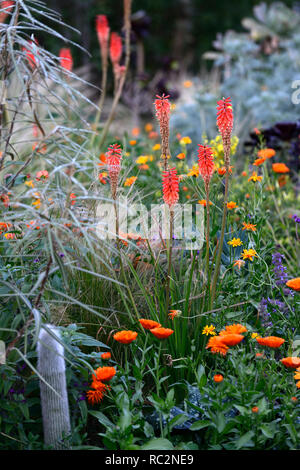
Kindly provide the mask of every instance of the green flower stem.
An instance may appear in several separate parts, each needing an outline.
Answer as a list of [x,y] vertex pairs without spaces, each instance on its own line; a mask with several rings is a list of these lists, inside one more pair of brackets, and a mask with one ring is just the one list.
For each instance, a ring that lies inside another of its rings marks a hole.
[[225,232],[227,213],[228,190],[229,188],[229,169],[226,171],[225,186],[224,201],[222,221],[221,232],[218,251],[217,253],[216,264],[212,283],[211,294],[210,308],[212,309],[213,304],[215,299],[216,291],[216,286],[219,275],[223,245]]

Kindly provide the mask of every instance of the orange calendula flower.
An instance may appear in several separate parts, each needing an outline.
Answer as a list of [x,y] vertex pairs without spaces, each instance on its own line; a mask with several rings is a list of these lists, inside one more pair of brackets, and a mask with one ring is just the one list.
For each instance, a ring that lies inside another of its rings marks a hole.
[[295,381],[296,380],[300,380],[300,372],[296,372],[294,376]]
[[253,164],[255,166],[259,166],[263,164],[266,160],[265,158],[259,158],[255,160]]
[[234,346],[240,343],[244,338],[244,336],[240,334],[230,333],[228,333],[221,336],[222,338],[222,342],[227,346]]
[[296,278],[289,280],[286,282],[286,286],[298,292],[300,291],[300,277]]
[[294,369],[298,369],[300,366],[300,358],[298,357],[286,357],[282,359],[281,358],[281,362],[285,367]]
[[113,367],[100,367],[95,370],[94,369],[93,382],[98,381],[105,382],[109,381],[115,376],[116,372],[115,368]]
[[257,152],[258,157],[266,159],[272,158],[276,153],[274,149],[266,148],[267,149],[262,149]]
[[92,404],[92,405],[100,403],[103,399],[104,396],[107,391],[111,389],[110,385],[105,384],[100,381],[97,381],[97,383],[91,385],[92,390],[89,390],[87,393],[88,402]]
[[[204,198],[203,200],[199,200],[198,203],[199,204],[205,207],[206,207],[206,201]],[[209,201],[209,205],[212,205],[212,203],[213,202]]]
[[291,397],[291,401],[296,402],[298,401],[297,397]]
[[138,127],[134,127],[136,128],[133,128],[131,132],[134,137],[137,137],[140,133],[140,129]]
[[244,249],[246,250],[243,250],[242,256],[244,260],[250,259],[248,260],[253,261],[254,257],[257,257],[257,254],[255,250],[253,249],[248,249],[250,250]]
[[225,326],[225,330],[223,330],[218,334],[221,336],[223,336],[229,334],[235,334],[239,335],[242,333],[247,332],[247,328],[244,326],[240,324],[231,324],[233,325],[229,325]]
[[285,341],[283,338],[272,336],[267,337],[261,338],[263,337],[257,337],[255,338],[258,343],[263,346],[266,346],[272,348],[277,348],[281,346]]
[[144,128],[147,133],[150,133],[153,129],[153,125],[151,123],[147,123]]
[[263,177],[258,175],[257,172],[253,172],[250,178],[248,178],[248,182],[253,181],[254,183],[258,181],[259,182],[261,182],[263,178]]
[[245,171],[243,171],[242,174],[242,176],[246,177],[247,176],[247,172]]
[[250,223],[243,222],[243,226],[242,230],[249,230],[255,232],[256,230],[256,225],[254,225]]
[[299,390],[300,386],[300,382],[299,380],[296,384],[296,386]]
[[236,209],[238,207],[236,203],[232,201],[231,201],[227,203],[227,209],[232,210],[232,209]]
[[223,339],[221,336],[212,336],[209,340],[207,345],[206,348],[207,349],[211,348],[210,349],[213,354],[218,353],[224,356],[226,355],[229,348],[228,346],[224,344]]
[[246,261],[242,260],[238,259],[240,260],[236,260],[233,265],[234,267],[238,267],[239,271],[245,264],[245,262]]
[[101,358],[105,360],[111,359],[111,354],[110,352],[106,352],[101,354]]
[[258,413],[259,412],[259,408],[256,406],[254,407],[252,407],[252,412],[254,413]]
[[124,186],[126,187],[128,187],[132,186],[137,179],[137,177],[133,176],[128,178],[125,180]]
[[264,357],[264,354],[262,353],[256,353],[256,355],[255,355],[257,358]]
[[[226,174],[226,167],[224,166],[219,168],[218,167],[218,171],[217,169],[219,175],[222,176]],[[233,166],[230,166],[229,169],[229,174],[232,174],[232,170]]]
[[185,159],[186,157],[185,153],[181,152],[183,153],[180,153],[175,157],[181,160]]
[[168,315],[169,318],[173,320],[174,320],[175,317],[179,317],[181,314],[182,313],[181,310],[170,310],[169,314]]
[[124,344],[128,344],[137,339],[138,333],[130,330],[122,330],[124,331],[117,332],[113,337],[114,339],[120,343]]
[[279,173],[279,174],[283,173],[287,173],[291,171],[290,170],[284,163],[276,163],[272,165],[272,168],[275,173]]
[[143,327],[145,329],[150,330],[154,328],[157,328],[161,326],[162,325],[157,322],[152,320],[144,319],[140,319],[139,321]]
[[153,335],[159,339],[165,339],[167,338],[175,332],[171,329],[159,327],[158,327],[150,330],[150,331]]
[[223,375],[221,374],[215,374],[213,378],[214,382],[219,383],[223,381],[224,379]]
[[130,140],[129,143],[131,146],[135,146],[137,142],[136,140]]

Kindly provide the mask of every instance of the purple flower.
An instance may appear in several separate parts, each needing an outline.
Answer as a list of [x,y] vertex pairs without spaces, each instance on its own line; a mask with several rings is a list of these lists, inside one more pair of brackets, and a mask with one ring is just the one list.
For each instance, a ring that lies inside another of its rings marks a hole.
[[292,217],[297,224],[300,224],[300,217],[299,217],[295,214],[296,215],[292,215],[294,216]]

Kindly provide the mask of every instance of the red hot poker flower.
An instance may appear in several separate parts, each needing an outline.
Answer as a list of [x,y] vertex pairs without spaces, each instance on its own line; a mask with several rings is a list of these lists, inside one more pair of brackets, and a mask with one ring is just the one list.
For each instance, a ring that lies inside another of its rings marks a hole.
[[13,1],[4,0],[3,2],[2,0],[0,6],[2,10],[5,10],[0,13],[0,23],[3,23],[11,11],[13,7],[15,2]]
[[37,45],[38,47],[38,42],[35,38],[34,41],[31,40],[27,42],[30,47],[30,49],[28,49],[25,47],[22,48],[23,52],[25,52],[28,62],[31,68],[34,69],[37,64],[36,58],[35,53],[36,55],[38,54]]
[[96,18],[96,29],[99,42],[100,46],[103,51],[107,50],[109,34],[110,30],[108,23],[107,17],[104,15],[97,15]]
[[70,48],[62,48],[59,53],[60,61],[61,66],[65,69],[69,71],[72,71],[73,65],[73,60]]
[[106,156],[107,165],[110,178],[111,182],[111,190],[113,198],[117,197],[116,196],[117,187],[118,181],[118,176],[121,168],[122,150],[119,144],[112,144],[108,149]]
[[205,183],[208,184],[214,172],[213,152],[212,148],[207,146],[199,145],[198,154],[198,159],[199,171]]
[[175,167],[163,172],[163,197],[164,201],[170,208],[175,204],[178,202],[179,196],[179,184],[177,172],[176,168]]
[[111,35],[110,46],[110,58],[113,64],[119,64],[121,58],[122,52],[122,40],[120,36],[116,33],[114,31]]
[[156,112],[156,116],[159,121],[167,119],[169,119],[170,113],[170,103],[168,99],[170,95],[167,95],[167,97],[164,93],[162,96],[156,95],[156,99],[154,103],[155,104]]
[[224,98],[217,103],[217,125],[219,129],[219,131],[222,136],[227,133],[231,134],[233,127],[233,113],[232,108],[231,99],[229,96],[228,98]]

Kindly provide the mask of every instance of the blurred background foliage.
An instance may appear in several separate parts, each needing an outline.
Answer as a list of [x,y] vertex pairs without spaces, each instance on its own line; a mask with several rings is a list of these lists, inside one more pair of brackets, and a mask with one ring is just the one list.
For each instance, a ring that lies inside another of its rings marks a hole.
[[[203,53],[209,50],[218,33],[233,29],[238,32],[244,30],[240,20],[251,14],[252,10],[261,1],[245,0],[233,0],[222,2],[218,0],[207,1],[203,0],[133,0],[133,12],[143,11],[147,14],[141,19],[136,17],[136,26],[135,31],[142,36],[145,48],[146,61],[145,65],[148,72],[153,72],[175,59],[183,66],[187,66],[192,72],[198,71],[201,64],[201,57]],[[48,0],[47,6],[61,13],[65,22],[82,32],[81,38],[70,30],[62,27],[60,32],[69,39],[73,39],[87,49],[92,56],[92,61],[99,70],[100,62],[99,48],[95,31],[95,18],[97,14],[107,14],[112,31],[120,31],[122,27],[122,0],[65,0]],[[59,51],[61,44],[53,38],[45,37],[40,39],[46,48],[55,53]],[[91,61],[88,56],[78,49],[74,54],[76,68]],[[292,0],[284,0],[284,4],[289,7],[295,6],[296,2]],[[265,0],[267,5],[273,4],[271,0]]]

